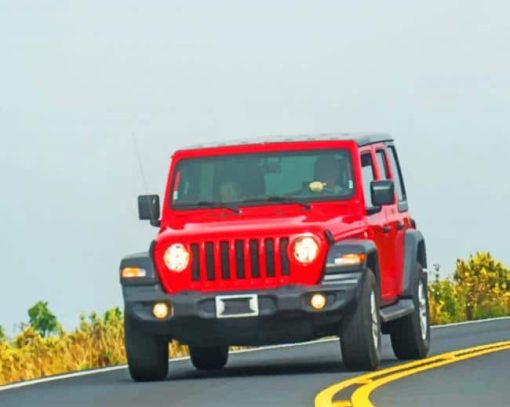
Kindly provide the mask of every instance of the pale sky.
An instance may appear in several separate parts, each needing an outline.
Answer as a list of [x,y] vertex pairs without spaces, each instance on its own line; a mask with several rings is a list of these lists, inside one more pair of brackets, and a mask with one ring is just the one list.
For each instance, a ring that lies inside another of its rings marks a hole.
[[[42,1],[0,0],[0,132],[1,240],[0,323],[11,332],[14,323],[28,320],[26,310],[39,299],[46,300],[67,329],[76,326],[80,312],[100,311],[122,304],[117,265],[124,254],[146,250],[157,229],[137,220],[136,195],[150,191],[162,195],[170,154],[182,146],[207,141],[285,134],[349,131],[389,132],[396,138],[413,215],[427,240],[430,263],[441,263],[444,275],[453,271],[455,259],[483,249],[510,265],[508,246],[510,187],[507,173],[510,145],[510,2],[493,0],[359,1]],[[138,143],[148,187],[146,191],[137,162],[134,137]]]

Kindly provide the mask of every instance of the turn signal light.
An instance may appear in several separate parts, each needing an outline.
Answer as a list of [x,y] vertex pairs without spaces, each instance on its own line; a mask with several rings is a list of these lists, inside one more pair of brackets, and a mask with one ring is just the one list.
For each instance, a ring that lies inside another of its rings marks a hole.
[[327,300],[326,298],[323,294],[317,293],[312,296],[310,300],[310,304],[312,308],[318,311],[322,310],[326,306]]
[[152,310],[153,314],[156,318],[161,320],[167,318],[170,314],[170,309],[168,305],[166,303],[162,302],[157,302],[159,303],[155,303]]
[[355,266],[360,265],[364,263],[366,259],[366,255],[364,254],[357,254],[351,253],[353,254],[345,254],[339,257],[335,258],[334,263],[339,266]]
[[122,278],[130,279],[131,278],[141,278],[146,276],[146,270],[139,268],[131,267],[122,268],[120,273]]

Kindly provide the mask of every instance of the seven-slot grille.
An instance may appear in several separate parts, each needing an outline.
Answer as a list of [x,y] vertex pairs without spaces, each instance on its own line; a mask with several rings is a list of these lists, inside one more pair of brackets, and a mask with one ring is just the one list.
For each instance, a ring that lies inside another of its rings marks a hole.
[[290,276],[290,266],[288,256],[289,238],[272,237],[268,238],[204,241],[200,243],[190,243],[192,262],[191,269],[193,281],[215,281],[222,280],[227,281],[263,278],[286,277]]

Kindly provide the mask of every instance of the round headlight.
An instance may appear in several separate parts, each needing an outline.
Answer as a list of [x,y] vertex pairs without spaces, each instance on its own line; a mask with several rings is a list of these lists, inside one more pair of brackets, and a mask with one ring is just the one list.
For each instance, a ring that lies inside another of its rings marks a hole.
[[294,243],[293,249],[293,253],[294,257],[299,263],[306,264],[312,263],[318,257],[319,251],[319,245],[315,239],[311,237],[301,237],[296,239]]
[[190,254],[184,245],[179,243],[175,243],[168,247],[164,254],[164,262],[168,269],[175,272],[182,272],[188,267],[190,259]]

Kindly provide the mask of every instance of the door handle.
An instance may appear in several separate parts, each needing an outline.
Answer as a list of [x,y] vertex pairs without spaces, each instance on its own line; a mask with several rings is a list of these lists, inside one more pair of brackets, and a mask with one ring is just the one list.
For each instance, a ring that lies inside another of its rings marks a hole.
[[384,227],[383,225],[383,230],[382,228],[384,234],[388,234],[389,233],[392,231],[392,227],[390,226],[385,225]]

